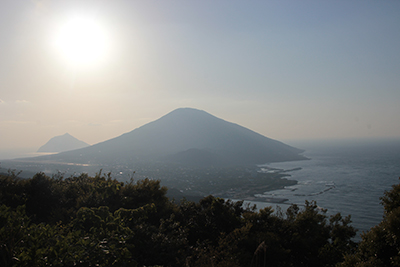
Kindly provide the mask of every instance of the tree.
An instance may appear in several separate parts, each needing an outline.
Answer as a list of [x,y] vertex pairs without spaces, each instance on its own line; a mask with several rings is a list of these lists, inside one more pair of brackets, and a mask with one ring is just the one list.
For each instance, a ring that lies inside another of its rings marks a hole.
[[351,240],[355,235],[356,231],[350,224],[350,217],[343,218],[339,213],[329,217],[325,214],[326,210],[319,208],[315,202],[306,202],[304,208],[300,209],[297,205],[292,205],[287,209],[286,213],[274,212],[271,207],[263,209],[258,212],[245,214],[246,222],[252,226],[246,239],[241,244],[242,251],[247,251],[247,256],[243,255],[242,266],[249,262],[250,257],[253,266],[333,266],[342,260],[342,253],[354,245]]
[[[280,211],[276,212],[270,207],[258,211],[240,201],[234,201],[208,196],[197,202],[182,201],[178,206],[166,197],[167,188],[161,186],[159,181],[146,179],[135,182],[123,183],[99,172],[94,178],[84,174],[69,178],[45,176],[42,172],[30,179],[22,180],[14,176],[0,177],[0,215],[0,266],[8,266],[180,266],[333,266],[342,260],[343,253],[352,250],[354,244],[350,239],[356,235],[349,216],[344,218],[339,214],[328,217],[323,209],[319,208],[315,202],[306,202],[304,209],[292,204],[285,213]],[[382,200],[386,210],[386,223],[367,238],[380,246],[377,254],[382,257],[369,262],[383,265],[388,263],[380,258],[390,257],[390,263],[394,265],[399,262],[394,253],[398,253],[397,241],[399,220],[398,199],[398,192],[388,192]],[[364,247],[366,259],[372,255],[371,244],[367,242]],[[347,257],[354,262],[362,257]],[[385,236],[388,231],[392,236]]]
[[199,203],[189,202],[184,202],[180,204],[179,218],[180,222],[188,228],[188,234],[189,244],[193,245],[199,242],[207,241],[208,242],[212,242],[215,246],[218,242],[220,235],[229,233],[242,226],[242,215],[246,210],[243,206],[243,201],[234,202],[230,200],[225,201],[224,199],[215,197],[210,195],[202,199]]
[[362,240],[359,244],[357,251],[353,254],[348,254],[341,266],[400,266],[400,184],[392,186],[391,191],[386,191],[384,195],[380,200],[384,207],[384,216],[382,222],[367,232],[362,234]]
[[26,215],[24,206],[20,206],[15,210],[10,208],[5,205],[1,205],[0,208],[0,266],[13,266],[18,260],[17,255],[20,247],[23,241],[26,236],[26,228],[30,221]]

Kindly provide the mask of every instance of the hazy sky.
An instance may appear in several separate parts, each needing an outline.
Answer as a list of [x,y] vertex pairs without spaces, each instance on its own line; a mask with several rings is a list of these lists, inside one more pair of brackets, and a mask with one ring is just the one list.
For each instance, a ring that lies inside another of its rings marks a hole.
[[[337,0],[327,1],[252,1],[214,0],[189,1],[185,0],[157,1],[42,1],[15,0],[0,2],[0,150],[29,147],[36,149],[53,137],[67,132],[81,140],[92,144],[118,136],[156,119],[179,107],[191,107],[204,110],[216,116],[249,128],[268,137],[280,140],[326,138],[400,137],[400,1]],[[86,63],[72,62],[69,57],[78,57],[55,46],[60,35],[65,39],[64,26],[74,17],[88,18],[97,25],[103,37],[91,50],[103,47],[95,59]]]

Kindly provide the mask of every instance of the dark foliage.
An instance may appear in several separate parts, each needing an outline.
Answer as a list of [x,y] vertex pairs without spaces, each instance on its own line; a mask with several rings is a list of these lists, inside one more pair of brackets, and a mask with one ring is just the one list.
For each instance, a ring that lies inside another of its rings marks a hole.
[[[343,254],[353,250],[355,245],[351,240],[355,235],[355,230],[350,224],[350,217],[344,218],[339,214],[329,217],[313,202],[307,202],[303,209],[292,205],[285,213],[273,211],[271,207],[257,211],[254,207],[246,206],[240,201],[234,202],[211,196],[206,197],[198,202],[183,201],[176,205],[166,197],[167,188],[160,186],[160,182],[148,179],[123,183],[111,178],[110,174],[103,175],[99,172],[95,177],[89,177],[85,174],[74,177],[49,177],[40,172],[28,180],[19,179],[15,176],[0,176],[0,266],[7,266],[332,266],[343,261]],[[391,202],[392,197],[387,195],[383,201]]]

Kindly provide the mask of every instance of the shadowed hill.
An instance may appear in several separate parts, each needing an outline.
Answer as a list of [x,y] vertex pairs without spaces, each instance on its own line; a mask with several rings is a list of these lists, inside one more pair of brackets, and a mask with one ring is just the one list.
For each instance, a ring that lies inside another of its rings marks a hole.
[[67,133],[64,133],[66,134],[60,136],[56,136],[52,138],[45,144],[39,148],[37,152],[61,152],[66,151],[73,150],[89,146],[90,145],[74,137]]
[[204,111],[190,108],[179,108],[160,118],[123,135],[89,147],[48,156],[40,157],[35,159],[80,163],[92,163],[107,164],[157,161],[174,162],[191,165],[215,165],[256,164],[285,161],[302,160],[306,158],[300,154],[302,150],[287,145],[281,142],[268,138],[241,126],[218,118]]

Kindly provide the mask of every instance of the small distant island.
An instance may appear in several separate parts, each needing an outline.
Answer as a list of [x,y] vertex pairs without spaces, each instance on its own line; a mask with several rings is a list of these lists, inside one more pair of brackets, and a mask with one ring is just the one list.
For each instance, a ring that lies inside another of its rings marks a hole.
[[63,134],[65,135],[56,136],[52,138],[38,149],[37,152],[52,153],[56,153],[73,150],[82,148],[87,147],[90,145],[85,142],[79,140],[68,133]]

